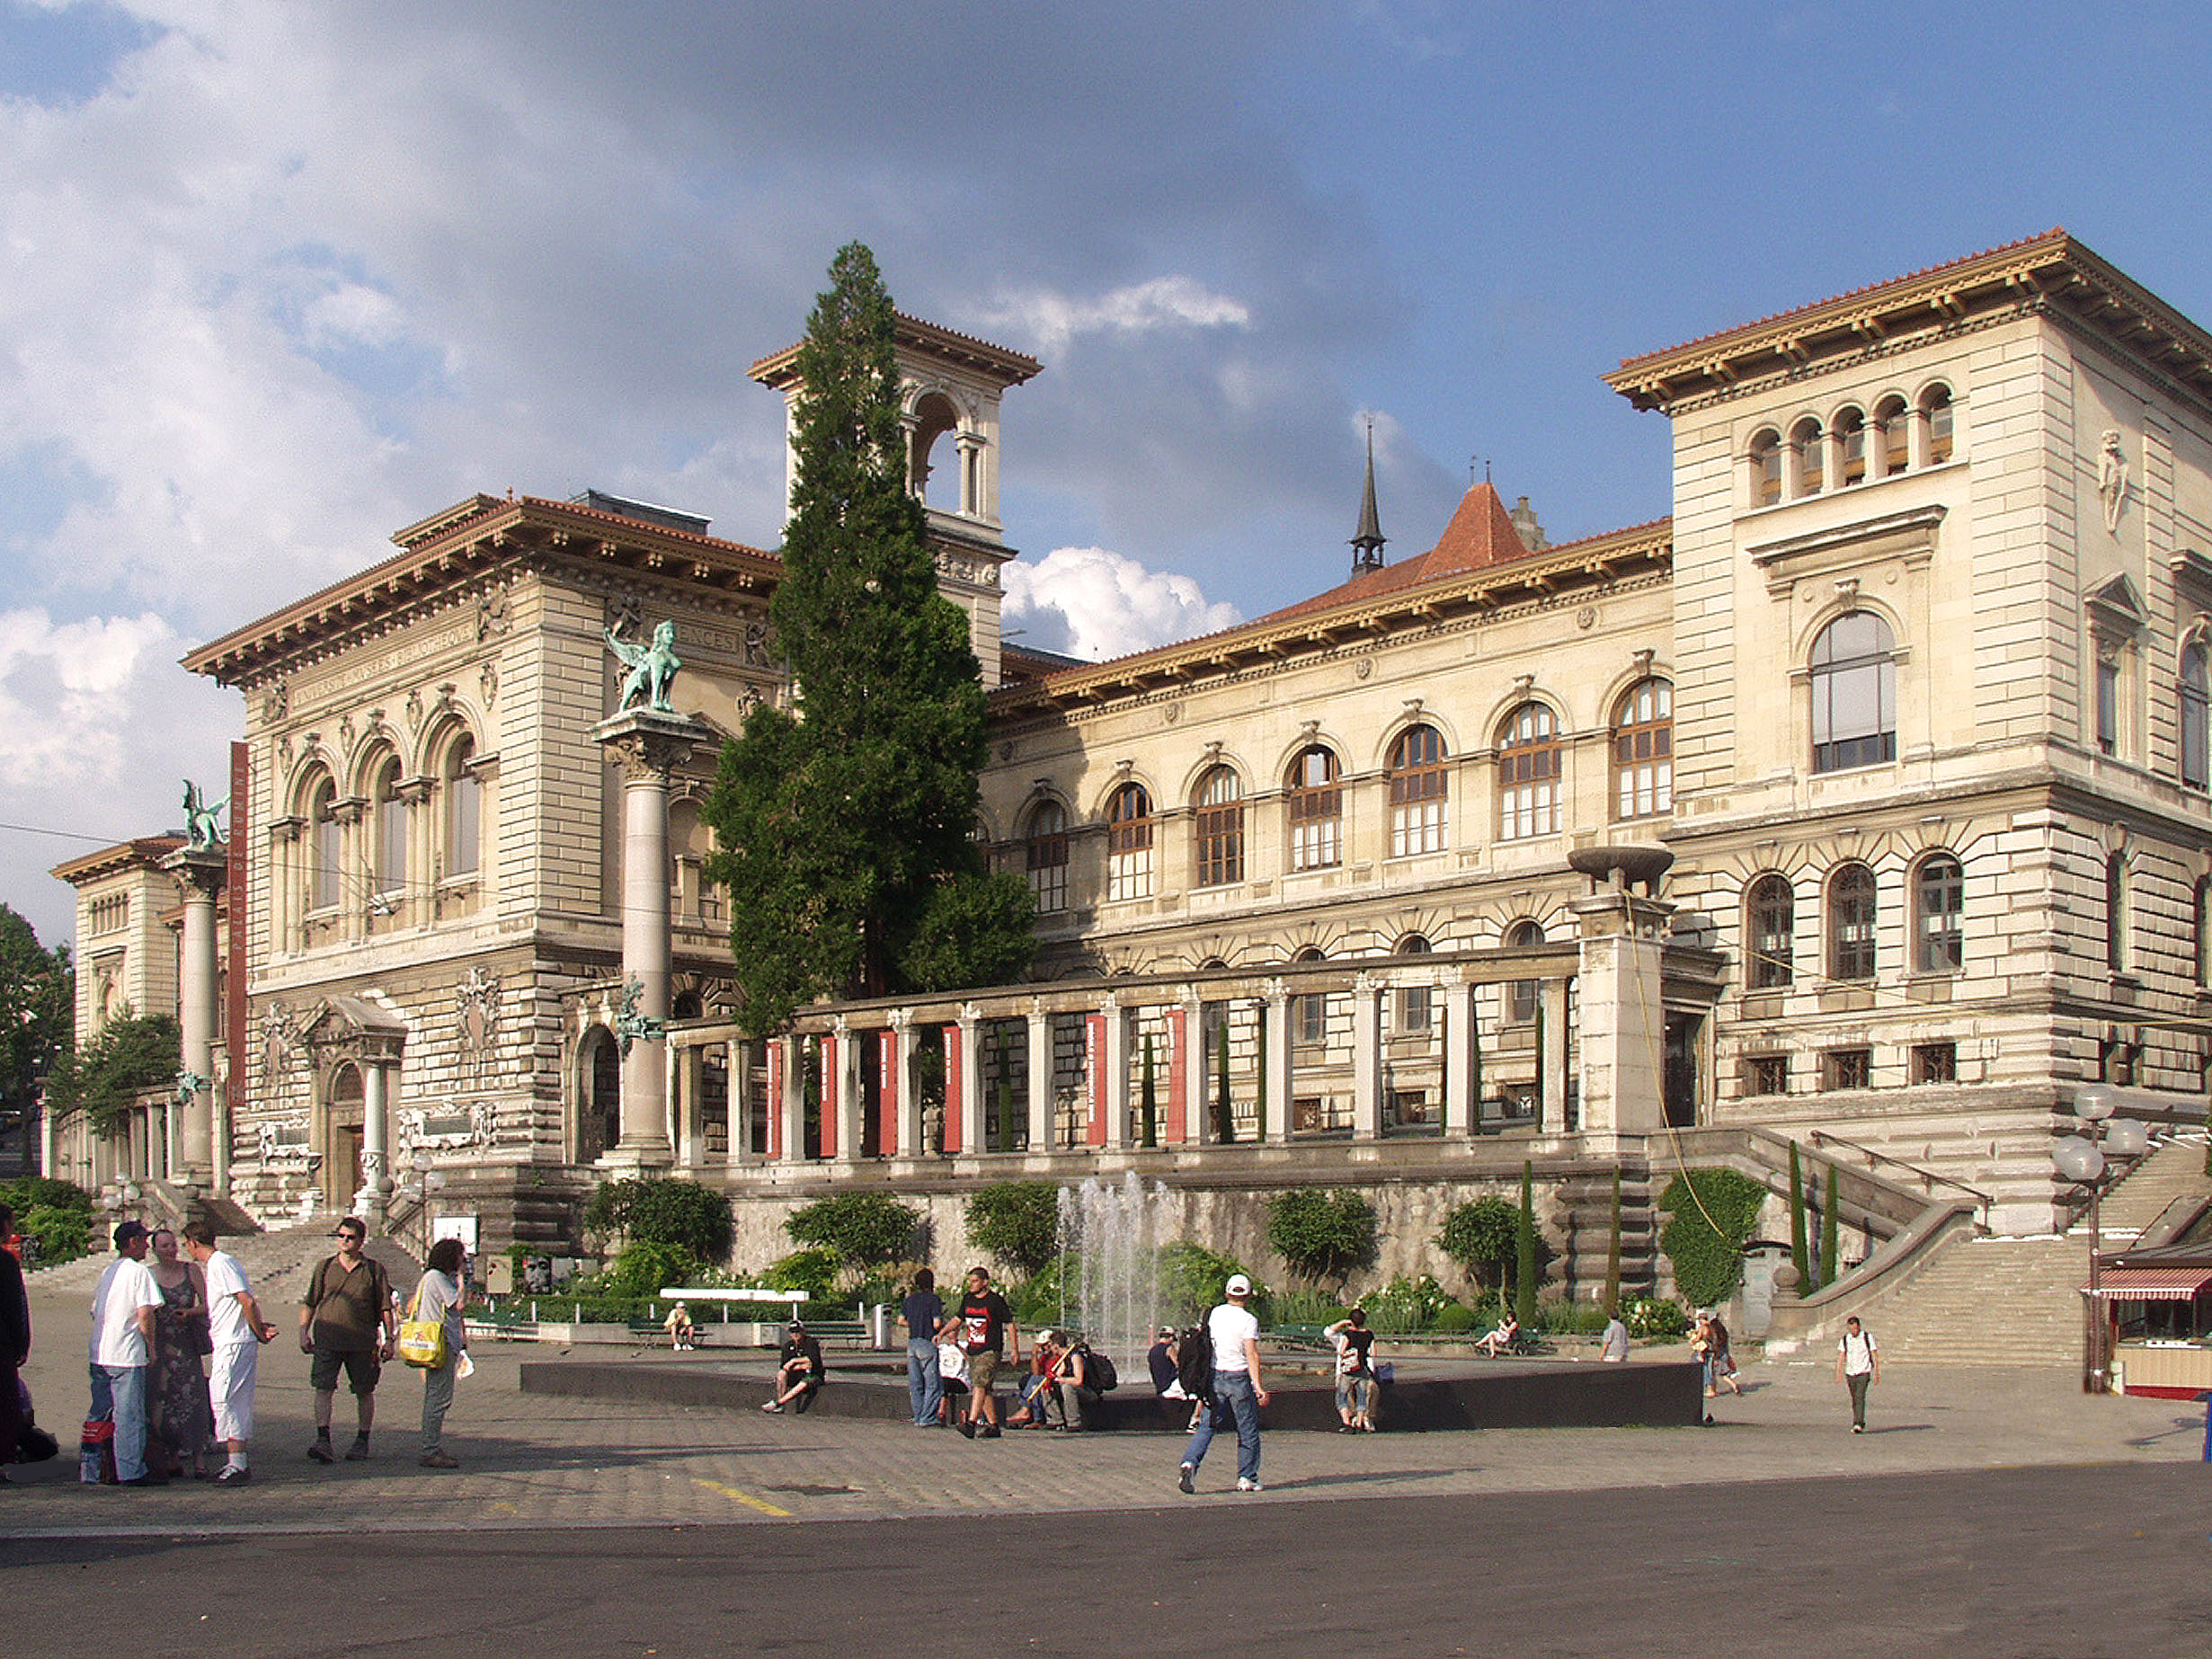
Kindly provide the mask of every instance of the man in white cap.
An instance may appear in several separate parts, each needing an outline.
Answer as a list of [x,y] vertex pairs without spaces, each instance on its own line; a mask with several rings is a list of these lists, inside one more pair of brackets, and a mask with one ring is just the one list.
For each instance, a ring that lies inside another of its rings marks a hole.
[[1211,1311],[1206,1321],[1213,1356],[1213,1400],[1195,1428],[1179,1467],[1178,1486],[1186,1494],[1195,1492],[1195,1477],[1217,1429],[1234,1424],[1238,1439],[1239,1492],[1259,1493],[1261,1451],[1259,1411],[1270,1398],[1262,1380],[1257,1320],[1246,1307],[1253,1288],[1245,1273],[1230,1276],[1225,1287],[1226,1301]]

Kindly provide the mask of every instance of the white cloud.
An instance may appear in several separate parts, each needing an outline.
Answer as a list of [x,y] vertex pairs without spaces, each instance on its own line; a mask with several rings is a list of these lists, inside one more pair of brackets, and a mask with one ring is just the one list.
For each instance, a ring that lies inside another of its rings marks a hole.
[[1044,288],[999,295],[984,309],[988,327],[1012,329],[1033,340],[1048,357],[1061,352],[1079,335],[1098,333],[1140,336],[1168,329],[1249,328],[1252,314],[1245,303],[1213,292],[1191,277],[1168,276],[1115,288],[1094,298],[1081,298]]
[[1099,547],[1062,547],[1032,564],[1017,562],[1004,567],[1006,629],[1023,628],[1022,643],[1094,661],[1102,661],[1233,626],[1243,618],[1233,605],[1206,600],[1197,582],[1186,575],[1151,572],[1137,561]]

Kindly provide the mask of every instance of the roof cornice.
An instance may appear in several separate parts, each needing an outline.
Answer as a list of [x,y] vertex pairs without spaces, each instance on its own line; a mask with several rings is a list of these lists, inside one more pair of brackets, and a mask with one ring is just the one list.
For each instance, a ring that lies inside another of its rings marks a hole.
[[1834,361],[2009,312],[2022,315],[2054,310],[2067,314],[2206,398],[2212,398],[2212,336],[2059,228],[2042,235],[1622,362],[1604,381],[1639,409],[1668,410],[1692,398],[1723,393],[1733,386]]
[[[932,359],[1007,386],[1020,385],[1042,371],[1042,362],[1028,356],[901,313],[894,313],[894,343],[911,354]],[[751,364],[748,377],[776,390],[786,391],[797,383],[796,359],[801,346],[795,343]]]

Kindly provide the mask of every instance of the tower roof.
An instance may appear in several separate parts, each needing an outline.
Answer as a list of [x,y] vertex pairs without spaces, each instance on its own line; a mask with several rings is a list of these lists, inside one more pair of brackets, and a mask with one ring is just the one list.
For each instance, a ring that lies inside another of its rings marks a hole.
[[1371,421],[1367,429],[1365,468],[1363,499],[1355,536],[1349,545],[1355,550],[1355,571],[1380,567],[1383,562],[1381,550],[1387,541],[1380,530],[1374,482],[1373,426]]

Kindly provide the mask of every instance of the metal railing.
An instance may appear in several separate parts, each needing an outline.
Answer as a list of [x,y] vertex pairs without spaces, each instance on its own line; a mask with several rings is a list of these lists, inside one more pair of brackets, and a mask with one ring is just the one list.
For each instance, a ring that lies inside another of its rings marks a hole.
[[1906,1172],[1922,1181],[1931,1197],[1937,1184],[1950,1188],[1972,1197],[1979,1206],[1981,1221],[1986,1224],[1993,1196],[1956,1179],[1875,1149],[1819,1129],[1812,1129],[1808,1139],[1815,1148],[1832,1144],[1859,1154],[1879,1165],[1890,1166]]

